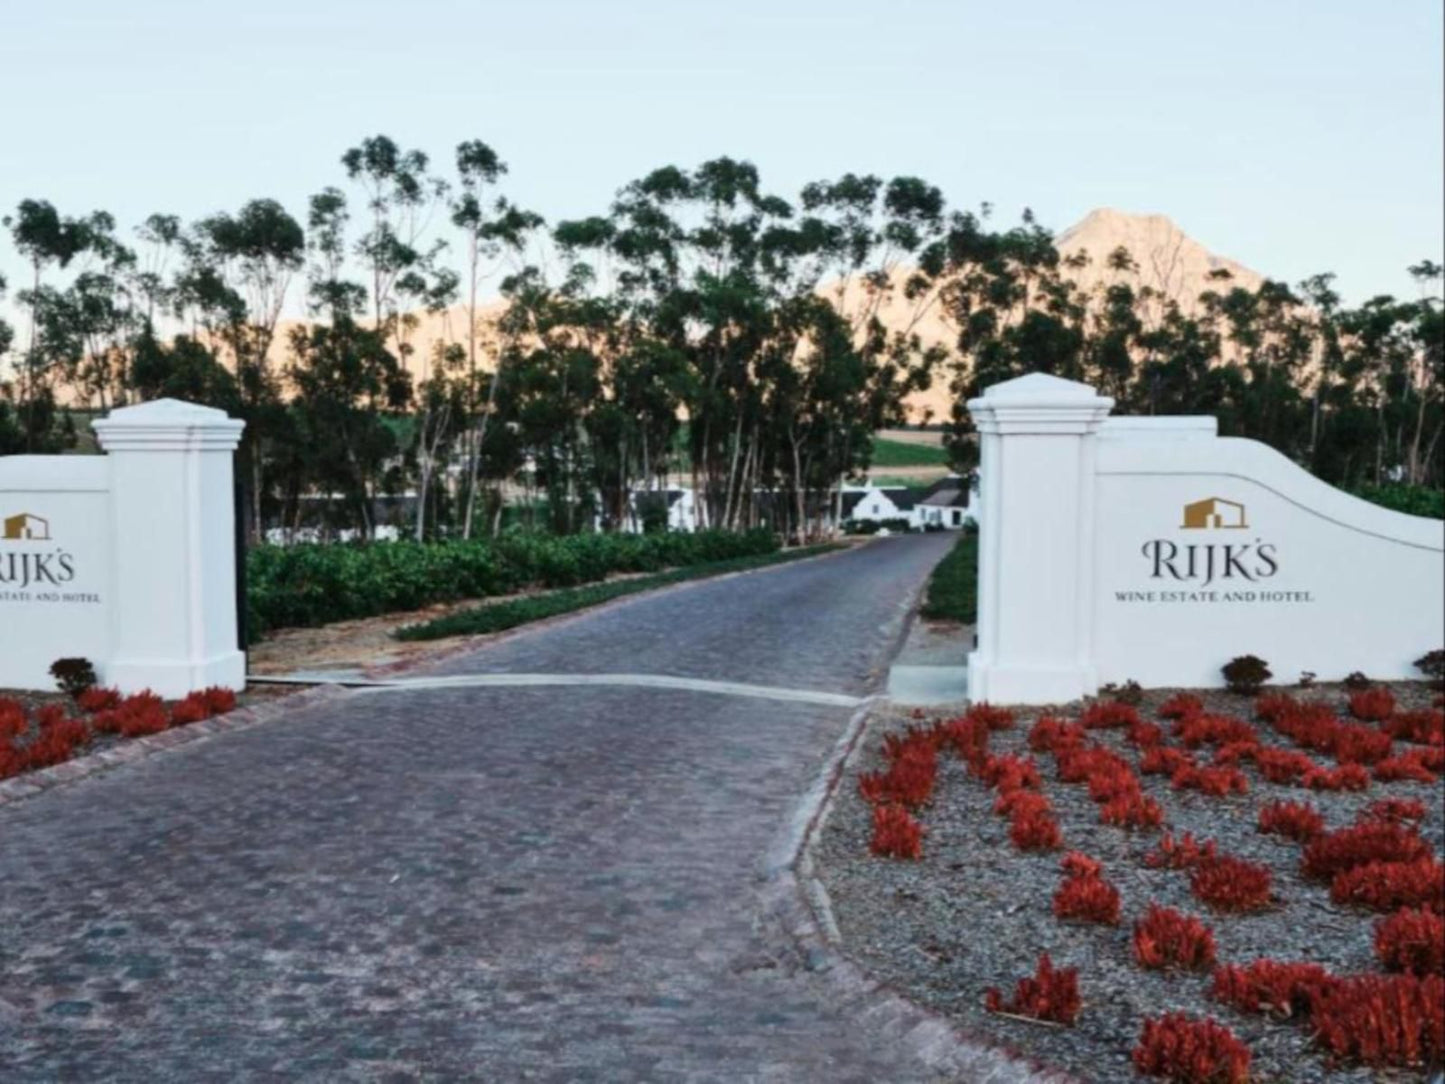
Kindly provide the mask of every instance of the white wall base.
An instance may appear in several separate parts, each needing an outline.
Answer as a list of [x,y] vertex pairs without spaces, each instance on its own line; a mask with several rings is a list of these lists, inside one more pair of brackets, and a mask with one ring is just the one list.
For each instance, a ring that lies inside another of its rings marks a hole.
[[182,698],[192,691],[213,686],[221,686],[238,692],[244,689],[246,657],[242,651],[230,651],[205,659],[188,661],[119,659],[111,660],[101,675],[101,683],[118,688],[122,694],[128,695],[148,689],[166,699]]
[[968,657],[968,695],[971,702],[986,702],[997,705],[1018,704],[1063,704],[1096,694],[1098,687],[1097,675],[1092,667],[1033,667],[1017,665],[1000,665],[983,660],[977,651]]

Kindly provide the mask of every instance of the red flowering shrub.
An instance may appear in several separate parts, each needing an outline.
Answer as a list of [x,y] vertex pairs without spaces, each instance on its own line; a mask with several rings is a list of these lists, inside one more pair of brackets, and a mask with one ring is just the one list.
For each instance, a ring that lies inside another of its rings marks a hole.
[[1393,738],[1407,742],[1439,746],[1445,743],[1445,713],[1437,709],[1398,713],[1384,722],[1384,730]]
[[76,703],[81,710],[90,713],[112,709],[118,706],[121,701],[120,693],[116,689],[93,686],[80,692],[76,698]]
[[1270,723],[1274,723],[1279,719],[1296,711],[1299,707],[1298,702],[1289,694],[1274,692],[1260,695],[1255,699],[1255,713],[1258,718]]
[[1162,745],[1146,749],[1140,760],[1140,771],[1146,774],[1160,774],[1172,776],[1181,770],[1194,767],[1196,762],[1192,755],[1182,750]]
[[1011,728],[1014,724],[1014,713],[1008,709],[991,706],[985,702],[980,702],[972,705],[966,713],[965,717],[972,721],[981,722],[990,730],[1001,730]]
[[1146,855],[1144,859],[1145,865],[1151,868],[1184,869],[1190,868],[1201,861],[1212,860],[1217,856],[1217,845],[1211,840],[1207,840],[1202,843],[1197,842],[1191,833],[1186,832],[1177,842],[1172,833],[1166,833],[1154,851]]
[[1048,814],[1052,812],[1052,805],[1048,798],[1035,791],[1024,789],[1016,789],[1002,792],[994,804],[994,813],[1005,816],[1026,816],[1040,814]]
[[16,737],[25,732],[28,725],[26,714],[20,702],[7,698],[0,698],[0,741]]
[[1078,851],[1069,851],[1061,861],[1061,867],[1067,877],[1096,877],[1102,874],[1102,864],[1096,860]]
[[1180,1013],[1166,1013],[1158,1018],[1146,1018],[1139,1041],[1132,1054],[1135,1067],[1142,1075],[1160,1077],[1182,1084],[1248,1084],[1250,1053],[1247,1047],[1227,1028],[1210,1019],[1194,1019]]
[[1428,750],[1415,749],[1401,755],[1380,760],[1374,767],[1374,778],[1382,782],[1412,781],[1430,784],[1436,781],[1436,773],[1426,766]]
[[896,805],[876,805],[873,810],[873,834],[869,850],[876,856],[914,860],[921,857],[924,828],[903,807]]
[[1408,974],[1382,975],[1369,974],[1342,978],[1311,992],[1311,1016],[1317,1042],[1337,1057],[1357,1061],[1370,1066],[1421,1067],[1438,1066],[1445,1061],[1445,978],[1435,974],[1423,978]]
[[1165,739],[1164,729],[1155,723],[1142,720],[1130,725],[1124,739],[1130,744],[1142,749],[1152,748],[1161,745]]
[[1214,973],[1210,996],[1242,1012],[1267,1014],[1288,1017],[1307,1013],[1311,1003],[1311,991],[1333,981],[1324,968],[1314,963],[1284,963],[1262,958],[1244,967],[1232,965],[1217,968]]
[[1062,845],[1062,837],[1058,823],[1049,813],[1034,813],[1015,815],[1012,819],[1010,827],[1010,840],[1016,848],[1023,851],[1040,850],[1054,850]]
[[1218,746],[1233,743],[1245,742],[1257,745],[1259,741],[1257,732],[1248,722],[1229,716],[1213,716],[1199,714],[1181,718],[1173,724],[1172,730],[1175,737],[1187,748],[1194,749],[1206,744]]
[[1414,822],[1418,823],[1423,821],[1427,814],[1427,808],[1424,802],[1418,799],[1385,798],[1371,803],[1361,815],[1361,819],[1370,819],[1395,823]]
[[951,745],[957,757],[976,773],[987,755],[989,733],[986,721],[962,716],[940,724],[935,728],[940,739],[934,744],[940,748],[944,745]]
[[1267,781],[1279,784],[1291,783],[1297,778],[1317,767],[1314,761],[1308,756],[1297,751],[1262,748],[1255,755],[1255,764]]
[[872,804],[899,804],[916,809],[928,802],[932,795],[937,772],[937,758],[932,743],[924,736],[914,735],[890,742],[896,736],[890,734],[885,738],[884,752],[890,763],[885,771],[865,774],[859,777],[860,794]]
[[90,721],[97,731],[119,734],[126,737],[136,737],[161,732],[169,726],[169,715],[161,698],[150,692],[146,691],[124,698],[115,708],[98,711]]
[[1392,740],[1389,735],[1377,729],[1357,724],[1338,724],[1333,733],[1333,740],[1329,751],[1340,764],[1357,764],[1370,765],[1389,757],[1392,747]]
[[231,689],[219,686],[213,686],[202,690],[201,694],[205,699],[212,715],[219,715],[228,713],[236,707],[237,700],[235,692]]
[[1317,702],[1297,703],[1271,720],[1273,726],[1301,746],[1319,752],[1329,752],[1334,743],[1336,730],[1341,725],[1329,705]]
[[1198,919],[1171,909],[1151,904],[1143,918],[1135,923],[1133,934],[1133,948],[1136,961],[1143,967],[1153,969],[1177,968],[1187,970],[1202,970],[1212,965],[1215,958],[1215,945],[1211,929]]
[[1090,799],[1098,803],[1105,803],[1127,795],[1137,794],[1142,790],[1139,781],[1130,769],[1111,763],[1105,768],[1095,772],[1088,777],[1088,791]]
[[1100,822],[1128,829],[1139,828],[1155,828],[1161,825],[1163,820],[1163,811],[1153,798],[1136,791],[1110,800],[1101,809]]
[[1235,767],[1218,767],[1182,768],[1173,775],[1171,782],[1172,787],[1176,790],[1195,789],[1208,796],[1223,797],[1231,793],[1244,794],[1248,792],[1248,783],[1246,777]]
[[1010,754],[997,757],[986,757],[979,774],[986,783],[997,788],[1001,792],[1023,789],[1036,789],[1041,786],[1041,779],[1033,758]]
[[1203,712],[1203,702],[1199,697],[1188,693],[1177,693],[1166,700],[1158,709],[1159,716],[1168,719],[1177,719]]
[[1044,716],[1037,720],[1030,729],[1027,740],[1030,749],[1036,752],[1049,752],[1057,754],[1063,748],[1083,745],[1086,740],[1086,732],[1077,724],[1054,717]]
[[1359,905],[1378,912],[1393,911],[1403,907],[1425,907],[1437,913],[1445,913],[1445,865],[1430,858],[1419,858],[1412,861],[1372,861],[1357,865],[1335,875],[1331,882],[1330,898],[1336,903]]
[[1213,763],[1218,766],[1232,766],[1243,760],[1253,760],[1260,747],[1256,742],[1231,742],[1217,748],[1213,758]]
[[1321,835],[1324,830],[1324,818],[1315,807],[1307,803],[1276,801],[1261,807],[1258,816],[1258,831],[1267,834],[1278,834],[1294,841],[1306,843]]
[[1116,754],[1099,746],[1079,747],[1068,746],[1055,752],[1057,775],[1060,781],[1068,783],[1084,783],[1094,774],[1104,772],[1130,772],[1131,768],[1128,761]]
[[1309,877],[1327,881],[1339,873],[1370,862],[1408,862],[1432,856],[1430,845],[1414,831],[1397,824],[1377,821],[1368,821],[1327,833],[1312,841],[1304,851],[1303,872]]
[[1054,896],[1053,905],[1054,914],[1060,919],[1116,925],[1119,919],[1120,897],[1116,887],[1096,874],[1085,876],[1070,876],[1065,879]]
[[1133,706],[1113,701],[1096,701],[1088,706],[1080,716],[1080,724],[1087,730],[1131,727],[1143,721]]
[[1445,916],[1425,910],[1402,909],[1375,924],[1375,946],[1377,955],[1386,969],[1408,972],[1419,975],[1445,973]]
[[196,693],[191,693],[172,707],[170,713],[170,722],[172,726],[179,726],[201,721],[210,717],[211,713],[209,706],[203,695]]
[[1371,722],[1380,722],[1391,716],[1394,712],[1396,704],[1395,698],[1390,689],[1381,686],[1350,693],[1348,700],[1350,714],[1358,719]]
[[1013,999],[1005,1003],[999,990],[992,988],[986,991],[985,1004],[989,1012],[1001,1011],[1071,1026],[1078,1017],[1081,1006],[1076,969],[1054,969],[1048,953],[1040,955],[1035,976],[1019,979]]
[[1222,911],[1252,911],[1262,909],[1270,904],[1272,876],[1268,867],[1226,855],[1217,855],[1210,859],[1196,863],[1190,872],[1190,887],[1194,895],[1209,906]]
[[1300,777],[1300,785],[1308,789],[1327,791],[1362,791],[1368,788],[1370,781],[1370,772],[1358,764],[1347,764],[1335,769],[1327,769],[1320,767],[1311,768]]

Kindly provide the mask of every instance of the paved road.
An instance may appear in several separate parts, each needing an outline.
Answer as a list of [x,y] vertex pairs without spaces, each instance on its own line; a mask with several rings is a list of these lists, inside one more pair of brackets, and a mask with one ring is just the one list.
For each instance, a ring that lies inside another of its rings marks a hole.
[[[0,809],[0,1081],[470,1080],[625,1081],[904,1081],[932,1079],[889,1040],[870,1035],[758,912],[759,867],[846,724],[848,709],[665,689],[606,688],[456,688],[358,694],[137,763]],[[845,555],[647,598],[507,641],[446,664],[444,672],[646,672],[862,694],[876,687],[909,596],[950,543],[941,535],[887,540]]]

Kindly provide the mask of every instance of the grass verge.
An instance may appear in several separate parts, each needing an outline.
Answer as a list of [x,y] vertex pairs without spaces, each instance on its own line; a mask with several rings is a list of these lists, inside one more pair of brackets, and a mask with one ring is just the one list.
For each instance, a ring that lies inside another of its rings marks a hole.
[[838,544],[824,544],[772,553],[704,563],[626,580],[607,582],[560,590],[543,595],[487,605],[451,614],[425,623],[403,626],[393,633],[398,639],[416,641],[497,632],[558,615],[591,607],[625,596],[677,583],[785,563],[845,548]]
[[978,535],[972,532],[965,532],[950,552],[936,567],[928,584],[925,603],[920,613],[926,618],[937,620],[951,620],[966,624],[976,624],[977,603]]

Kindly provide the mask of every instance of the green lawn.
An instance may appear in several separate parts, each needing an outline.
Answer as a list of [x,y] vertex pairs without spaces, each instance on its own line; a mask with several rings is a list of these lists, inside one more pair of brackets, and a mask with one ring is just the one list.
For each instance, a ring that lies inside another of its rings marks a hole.
[[872,468],[939,466],[946,467],[948,463],[948,452],[942,447],[875,438],[873,444]]
[[706,563],[645,576],[560,590],[541,595],[487,605],[454,613],[425,623],[400,627],[394,634],[400,640],[428,640],[501,631],[554,616],[595,606],[614,599],[672,584],[797,560],[844,548],[837,544],[825,544],[766,554]]
[[936,567],[927,587],[926,599],[921,611],[924,617],[936,620],[950,620],[973,625],[977,618],[978,535],[969,531],[963,534],[948,555]]

